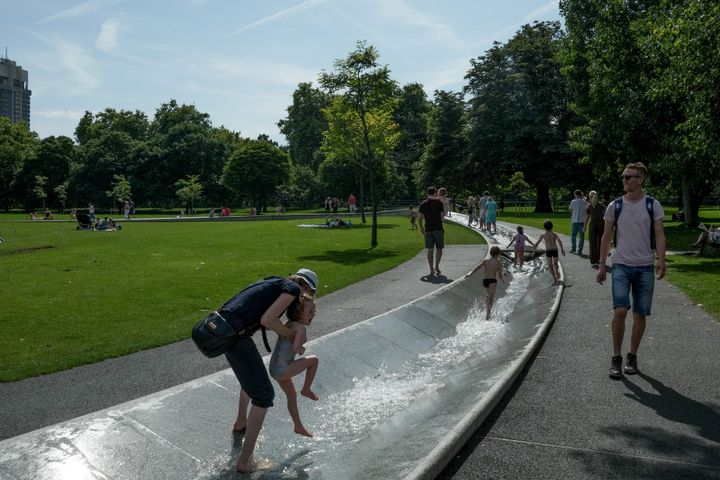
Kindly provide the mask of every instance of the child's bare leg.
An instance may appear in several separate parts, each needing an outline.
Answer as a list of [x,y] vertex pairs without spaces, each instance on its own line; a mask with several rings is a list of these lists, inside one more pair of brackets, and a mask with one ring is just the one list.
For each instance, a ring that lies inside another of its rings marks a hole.
[[490,319],[492,306],[494,301],[494,297],[496,292],[497,284],[492,284],[487,288],[486,305],[486,320]]
[[304,396],[313,400],[318,400],[318,396],[310,389],[318,368],[319,362],[317,357],[313,355],[310,355],[290,362],[282,375],[275,378],[279,381],[290,379],[306,370],[307,370],[304,383],[300,393]]
[[307,369],[303,386],[300,392],[302,395],[313,400],[318,400],[318,396],[311,390],[312,385],[318,368],[319,362],[318,358],[313,355],[311,356],[307,356],[305,359],[309,361],[310,365]]
[[292,420],[294,424],[294,432],[302,436],[312,437],[312,434],[308,432],[302,424],[299,414],[297,403],[297,396],[295,388],[291,378],[284,380],[278,380],[279,384],[286,395],[287,401],[287,407]]
[[239,402],[238,415],[233,427],[233,430],[237,432],[241,432],[245,431],[247,424],[247,413],[250,400],[249,396],[241,389],[239,398]]

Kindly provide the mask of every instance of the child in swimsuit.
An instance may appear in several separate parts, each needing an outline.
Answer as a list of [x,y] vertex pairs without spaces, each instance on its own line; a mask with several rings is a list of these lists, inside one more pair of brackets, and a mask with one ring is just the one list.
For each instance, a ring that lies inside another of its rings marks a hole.
[[541,235],[533,247],[533,257],[538,245],[543,241],[545,242],[546,252],[545,252],[552,276],[555,282],[560,280],[558,264],[558,244],[563,256],[565,256],[565,252],[561,241],[557,234],[552,231],[553,227],[553,223],[547,219],[544,223],[545,232]]
[[486,290],[485,307],[486,305],[486,321],[490,318],[493,303],[498,281],[499,280],[504,283],[503,270],[503,266],[500,257],[501,249],[497,246],[490,247],[490,258],[485,259],[474,269],[466,275],[466,278],[470,276],[476,271],[483,267],[485,275],[483,281],[483,285]]
[[311,433],[306,430],[300,419],[297,401],[297,393],[292,378],[306,370],[304,383],[300,394],[312,400],[318,400],[318,396],[311,390],[312,383],[316,374],[319,363],[318,358],[312,354],[295,360],[296,353],[302,355],[305,351],[304,344],[307,340],[306,329],[310,324],[315,315],[315,306],[313,297],[304,293],[300,298],[289,307],[287,313],[288,321],[285,325],[296,332],[293,341],[284,337],[279,337],[272,354],[269,367],[270,375],[275,379],[286,394],[288,410],[293,421],[295,433],[312,438]]
[[524,233],[523,226],[517,226],[517,233],[508,245],[508,248],[514,244],[515,244],[514,251],[514,262],[516,266],[522,267],[524,263],[524,256],[525,244],[529,239]]

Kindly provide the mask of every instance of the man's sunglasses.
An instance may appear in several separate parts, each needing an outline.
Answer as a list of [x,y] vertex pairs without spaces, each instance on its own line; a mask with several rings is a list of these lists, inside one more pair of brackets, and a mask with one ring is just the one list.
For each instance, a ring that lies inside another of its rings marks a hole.
[[624,174],[626,175],[621,175],[619,179],[628,181],[633,178],[641,178],[641,175],[632,175]]

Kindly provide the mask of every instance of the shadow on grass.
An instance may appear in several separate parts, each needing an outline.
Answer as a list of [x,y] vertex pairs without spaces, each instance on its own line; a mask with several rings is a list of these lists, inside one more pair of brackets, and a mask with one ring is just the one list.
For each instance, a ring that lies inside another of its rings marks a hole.
[[[671,265],[673,270],[684,273],[696,273],[715,274],[720,268],[720,255],[716,253],[711,257],[686,257],[680,261],[673,258],[668,258],[667,263]],[[693,260],[687,260],[687,258],[691,258]]]
[[321,261],[330,262],[343,265],[361,265],[378,259],[393,258],[399,256],[399,252],[390,250],[358,249],[353,249],[349,250],[328,250],[320,254],[297,257],[302,260],[315,261]]

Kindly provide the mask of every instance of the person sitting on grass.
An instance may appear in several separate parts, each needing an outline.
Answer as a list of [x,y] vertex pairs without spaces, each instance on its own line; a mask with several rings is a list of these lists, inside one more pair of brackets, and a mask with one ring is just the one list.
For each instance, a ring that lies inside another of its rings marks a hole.
[[720,226],[716,227],[712,227],[709,229],[702,223],[698,226],[702,230],[695,243],[691,244],[693,248],[697,248],[695,255],[700,256],[703,252],[706,245],[710,245],[720,249]]
[[307,340],[306,329],[310,324],[315,315],[315,306],[313,296],[306,294],[302,294],[299,299],[288,307],[287,313],[288,321],[284,325],[296,333],[293,339],[279,337],[272,354],[269,365],[270,374],[278,383],[285,393],[287,398],[287,407],[294,425],[294,432],[303,436],[312,437],[311,433],[307,431],[301,422],[297,402],[297,394],[292,378],[305,371],[305,378],[300,394],[314,401],[318,400],[318,396],[311,390],[312,383],[316,374],[319,362],[318,358],[312,354],[295,360],[296,354],[305,354],[304,344]]

